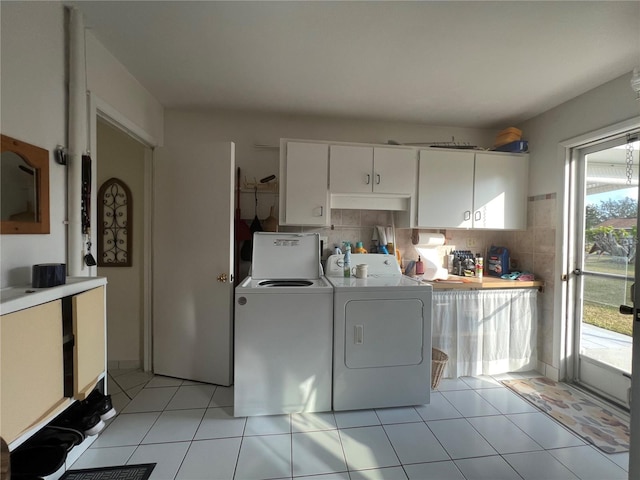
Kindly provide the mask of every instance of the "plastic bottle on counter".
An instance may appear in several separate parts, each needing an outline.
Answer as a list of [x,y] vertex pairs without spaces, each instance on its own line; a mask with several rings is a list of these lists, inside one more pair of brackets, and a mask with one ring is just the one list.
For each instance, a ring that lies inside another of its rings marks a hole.
[[424,273],[424,263],[421,261],[421,257],[419,256],[417,261],[415,265],[415,274],[418,275],[423,275]]
[[344,277],[350,277],[351,275],[351,255],[350,257],[351,252],[351,248],[350,243],[346,242],[344,242]]
[[361,242],[357,242],[356,245],[356,249],[355,247],[354,253],[367,253],[367,250],[363,247],[363,243]]
[[450,274],[454,274],[454,257],[453,253],[450,252],[447,256],[447,265],[448,273]]
[[478,279],[482,279],[483,277],[483,268],[484,266],[483,261],[483,257],[481,257],[479,253],[477,255],[476,253],[475,266],[475,274]]

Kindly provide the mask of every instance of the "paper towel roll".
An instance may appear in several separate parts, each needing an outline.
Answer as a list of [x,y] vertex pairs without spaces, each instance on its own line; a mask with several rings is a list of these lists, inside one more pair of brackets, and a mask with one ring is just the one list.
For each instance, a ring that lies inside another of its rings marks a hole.
[[437,233],[422,232],[416,233],[415,231],[412,235],[412,245],[418,245],[422,247],[435,247],[444,245],[445,241],[445,235]]

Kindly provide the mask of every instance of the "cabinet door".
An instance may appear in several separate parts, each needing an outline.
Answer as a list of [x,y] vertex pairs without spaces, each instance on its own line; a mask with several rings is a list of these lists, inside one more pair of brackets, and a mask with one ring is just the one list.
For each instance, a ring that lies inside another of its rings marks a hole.
[[373,147],[337,145],[330,146],[330,193],[371,193],[373,181]]
[[296,142],[287,142],[286,147],[286,164],[285,168],[286,174],[285,197],[285,224],[292,225],[314,225],[321,226],[328,225],[329,220],[327,179],[328,171],[329,146],[325,144],[320,144]]
[[474,194],[474,228],[503,229],[526,229],[527,212],[528,168],[528,155],[516,155],[483,153],[476,155]]
[[73,330],[75,339],[74,354],[74,398],[81,400],[85,398],[95,386],[100,376],[105,371],[105,298],[104,287],[99,287],[77,295],[73,296]]
[[463,151],[445,151],[434,149],[432,150],[420,150],[418,190],[418,226],[432,228],[470,228],[472,224],[474,158],[473,152]]
[[403,194],[412,195],[415,191],[416,155],[415,151],[401,148],[394,148],[374,147],[374,154],[373,185],[373,191],[377,193]]
[[21,433],[55,413],[65,401],[63,387],[62,309],[60,300],[44,304],[2,316],[0,320],[1,354],[0,373],[1,389],[1,435],[9,443],[17,438]]

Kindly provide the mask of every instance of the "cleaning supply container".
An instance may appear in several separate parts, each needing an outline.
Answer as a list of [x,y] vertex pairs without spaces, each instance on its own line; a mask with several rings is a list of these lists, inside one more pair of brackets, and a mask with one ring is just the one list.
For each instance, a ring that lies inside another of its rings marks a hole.
[[350,243],[346,242],[344,242],[344,277],[350,277],[351,275],[351,248]]

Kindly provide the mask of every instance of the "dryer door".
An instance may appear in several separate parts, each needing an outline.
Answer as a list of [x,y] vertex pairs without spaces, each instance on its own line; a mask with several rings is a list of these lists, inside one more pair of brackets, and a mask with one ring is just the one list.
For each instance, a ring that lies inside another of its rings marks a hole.
[[381,299],[349,300],[345,306],[345,366],[352,369],[416,365],[423,363],[424,349],[424,335],[423,302],[414,298],[405,299]]

